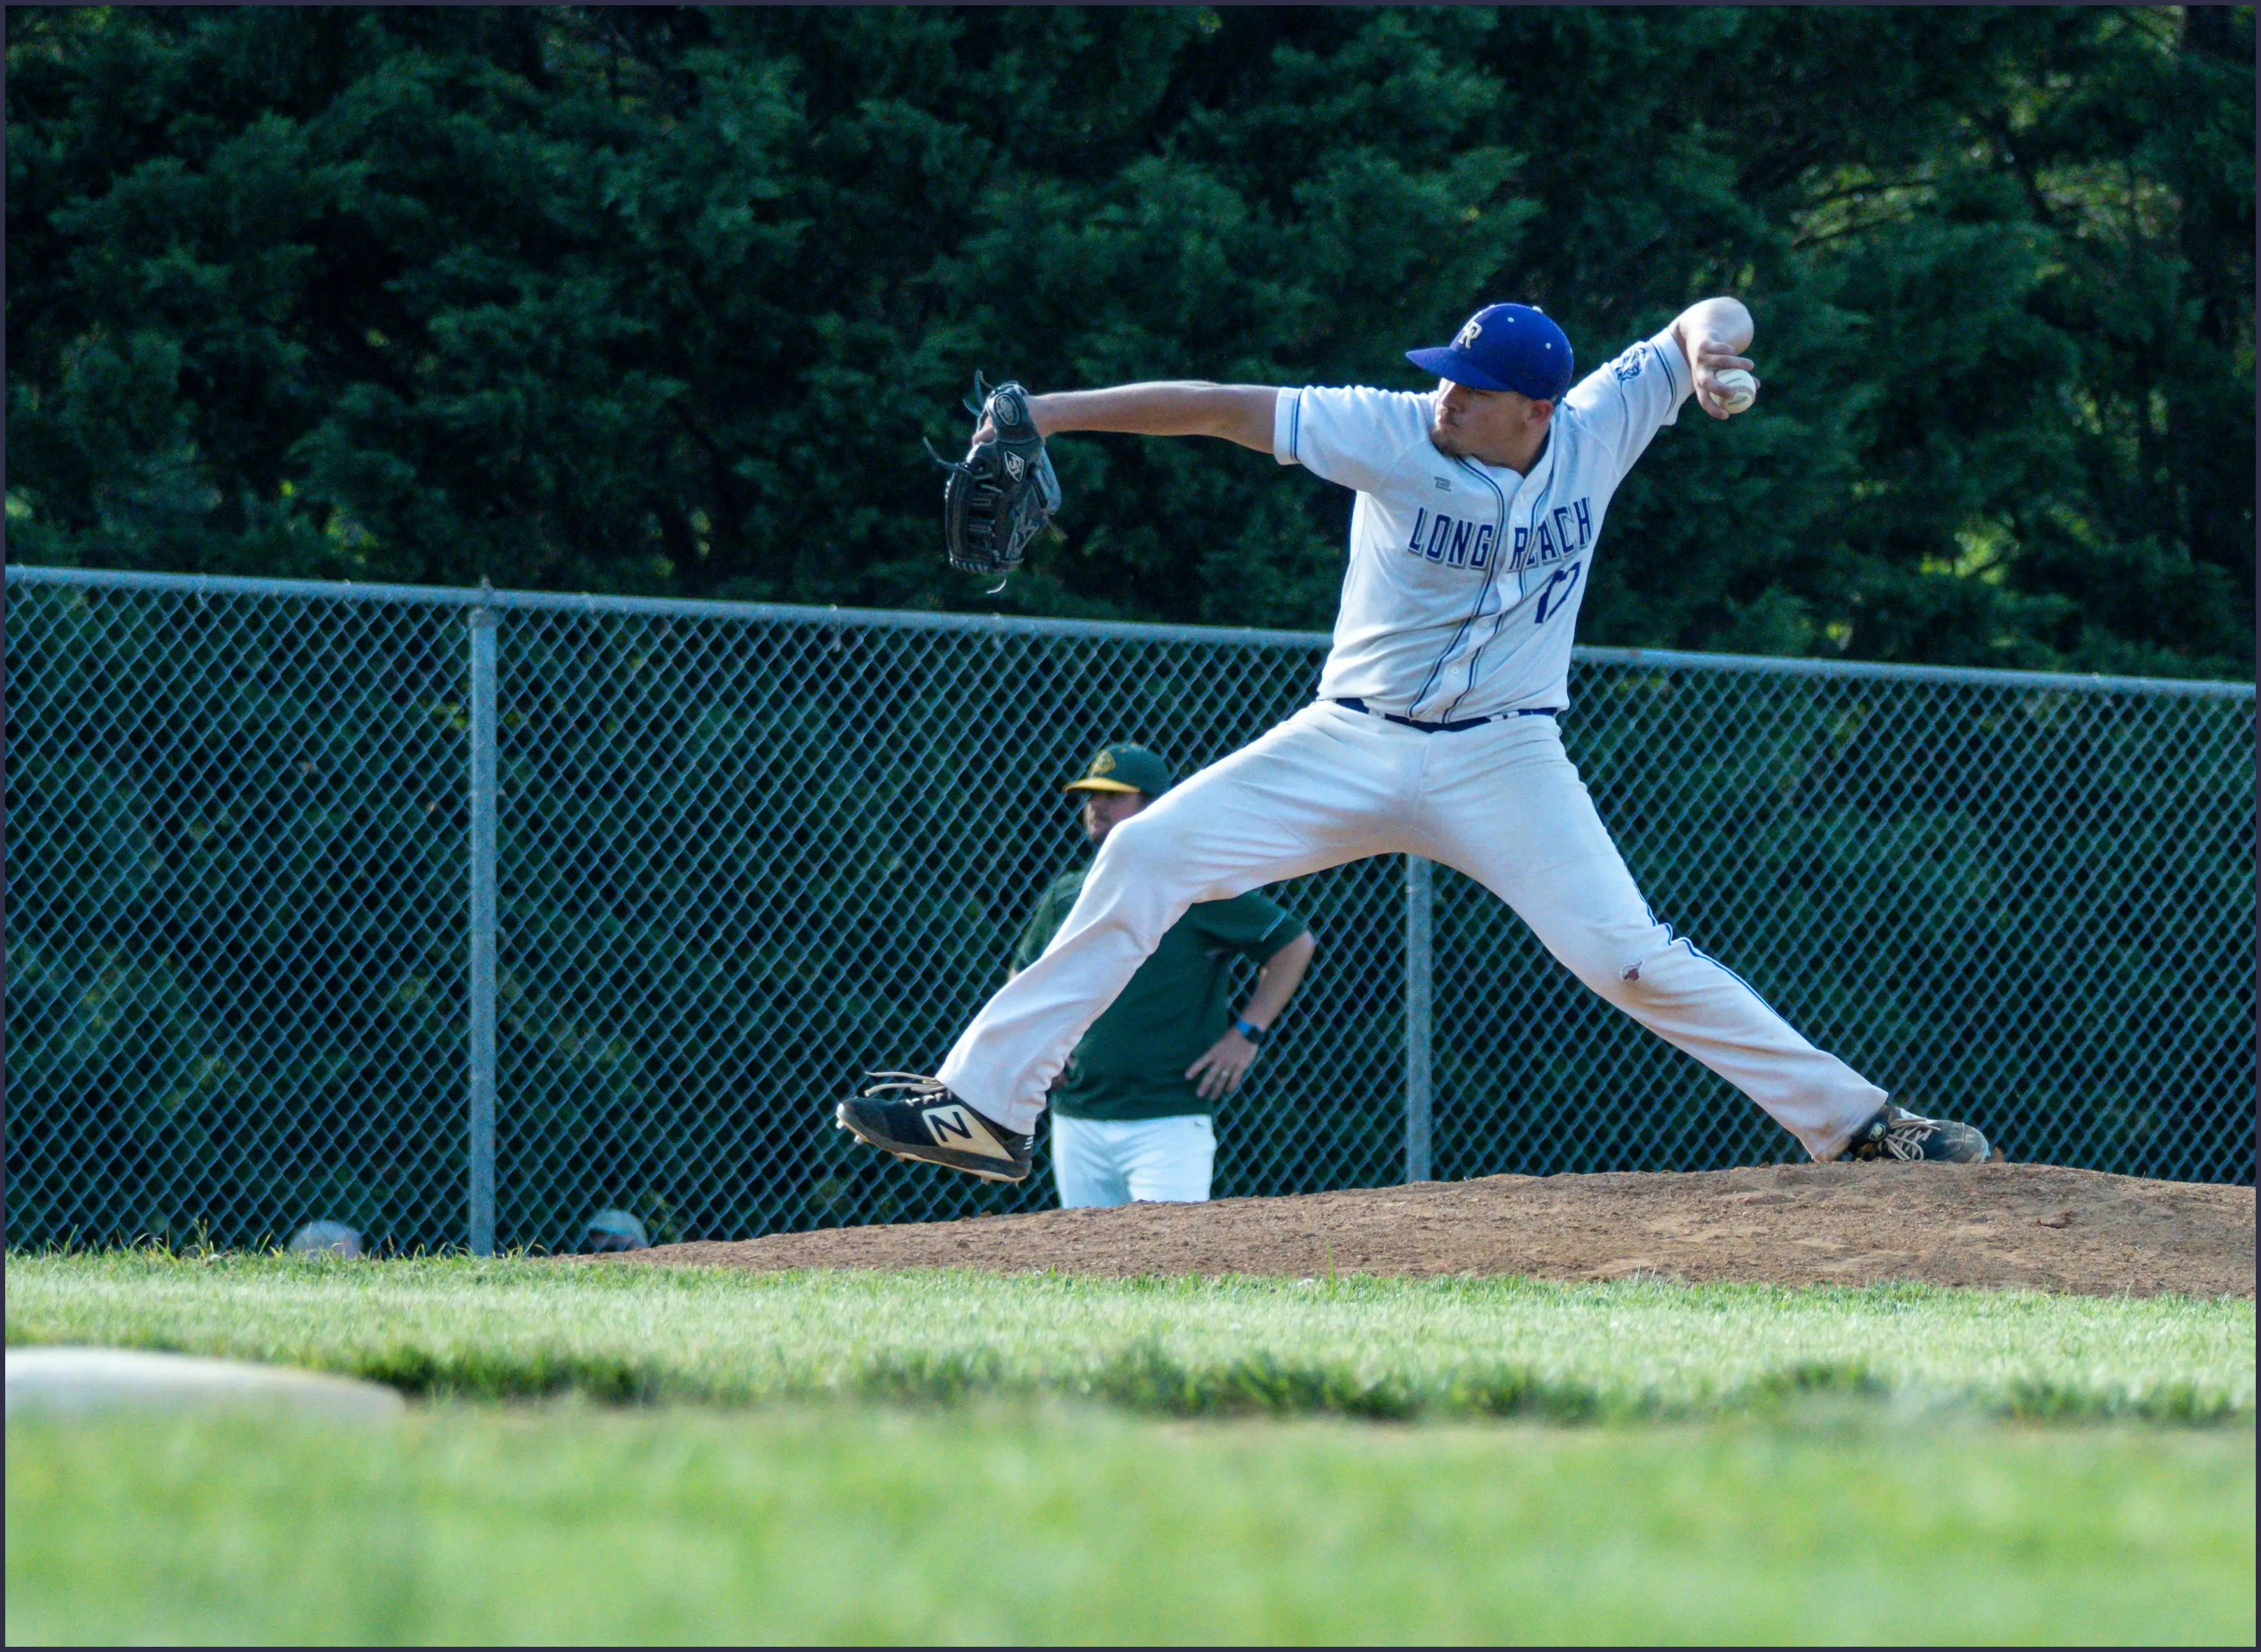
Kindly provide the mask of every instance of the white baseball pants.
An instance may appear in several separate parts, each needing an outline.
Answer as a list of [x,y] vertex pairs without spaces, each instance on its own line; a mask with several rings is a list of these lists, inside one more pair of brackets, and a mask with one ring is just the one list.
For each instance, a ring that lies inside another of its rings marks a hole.
[[1214,1121],[1210,1115],[1185,1115],[1139,1120],[1098,1120],[1062,1116],[1055,1111],[1052,1123],[1052,1163],[1062,1207],[1116,1206],[1135,1201],[1205,1202],[1209,1198],[1216,1149]]
[[1887,1100],[1885,1093],[1800,1036],[1743,981],[1654,919],[1602,822],[1550,716],[1520,716],[1458,732],[1424,732],[1322,700],[1185,781],[1110,831],[1073,909],[1043,955],[991,998],[958,1040],[937,1073],[953,1093],[1008,1128],[1031,1132],[1066,1056],[1187,907],[1376,854],[1418,853],[1469,874],[1504,901],[1586,986],[1735,1085],[1820,1158],[1830,1158]]

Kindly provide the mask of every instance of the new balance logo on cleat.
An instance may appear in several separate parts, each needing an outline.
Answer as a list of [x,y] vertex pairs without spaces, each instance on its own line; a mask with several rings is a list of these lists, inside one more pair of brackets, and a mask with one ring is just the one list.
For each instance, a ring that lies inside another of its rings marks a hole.
[[1013,1154],[981,1119],[961,1103],[953,1102],[947,1106],[926,1108],[922,1116],[935,1145],[1009,1160]]
[[1889,1103],[1854,1133],[1839,1156],[1847,1160],[1907,1161],[1923,1160],[1960,1163],[1980,1162],[1994,1156],[1986,1138],[1975,1128],[1956,1121],[1926,1118]]
[[952,1138],[970,1145],[974,1139],[975,1132],[972,1122],[961,1106],[954,1104],[947,1107],[927,1110],[922,1116],[937,1145],[945,1146],[956,1145]]
[[934,1163],[989,1181],[1020,1182],[1029,1174],[1033,1149],[1032,1137],[1007,1130],[952,1095],[938,1080],[914,1074],[872,1074],[862,1094],[837,1103],[836,1123],[862,1141],[901,1159]]

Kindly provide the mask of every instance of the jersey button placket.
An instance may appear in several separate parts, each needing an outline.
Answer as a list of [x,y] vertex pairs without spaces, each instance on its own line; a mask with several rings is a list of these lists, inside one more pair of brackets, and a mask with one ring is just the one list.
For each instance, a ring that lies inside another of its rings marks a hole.
[[[1475,631],[1496,593],[1498,604],[1492,633],[1482,643],[1473,643],[1461,660],[1449,661],[1437,675],[1446,679],[1464,663],[1468,679],[1443,715],[1447,716],[1474,691],[1475,665],[1485,648],[1497,638],[1509,607],[1501,575],[1512,553],[1511,526],[1518,512],[1524,513],[1528,524],[1529,499],[1533,492],[1526,478],[1511,500],[1496,479],[1485,472],[1482,478],[1491,486],[1498,506],[1497,533],[1493,557],[1475,611],[1463,635]],[[1518,571],[1518,603],[1522,588],[1520,576]]]

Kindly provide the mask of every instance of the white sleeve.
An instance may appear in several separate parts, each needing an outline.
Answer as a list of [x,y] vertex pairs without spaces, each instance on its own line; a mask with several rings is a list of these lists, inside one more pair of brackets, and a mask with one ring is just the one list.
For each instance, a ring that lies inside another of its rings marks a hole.
[[1658,428],[1676,422],[1680,404],[1693,391],[1692,375],[1678,341],[1669,327],[1664,332],[1633,346],[1586,377],[1566,396],[1564,406],[1576,413],[1583,427],[1615,461],[1615,478],[1620,480],[1646,449]]
[[[1281,390],[1275,404],[1274,451],[1280,464],[1301,464],[1322,478],[1363,492],[1382,492],[1410,473],[1417,486],[1425,485],[1430,464],[1428,437],[1431,403],[1425,395],[1358,387],[1310,387]],[[1419,461],[1409,473],[1406,462],[1409,452]]]

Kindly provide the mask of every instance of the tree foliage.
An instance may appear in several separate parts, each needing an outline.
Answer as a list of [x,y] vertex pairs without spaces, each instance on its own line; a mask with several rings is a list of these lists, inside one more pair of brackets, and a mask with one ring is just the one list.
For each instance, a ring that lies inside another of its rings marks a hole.
[[1733,427],[1690,418],[1654,448],[1614,508],[1583,633],[1591,642],[2178,674],[2248,674],[2253,667],[2252,8],[1797,9],[31,8],[8,11],[8,528],[18,557],[100,565],[1309,626],[1331,619],[1347,501],[1335,490],[1224,445],[1075,437],[1054,444],[1071,504],[1029,573],[996,598],[944,567],[921,434],[957,441],[973,368],[1052,388],[1149,377],[1415,384],[1400,353],[1502,296],[1543,303],[1592,363],[1714,290],[1742,293],[1758,316],[1765,401]]

